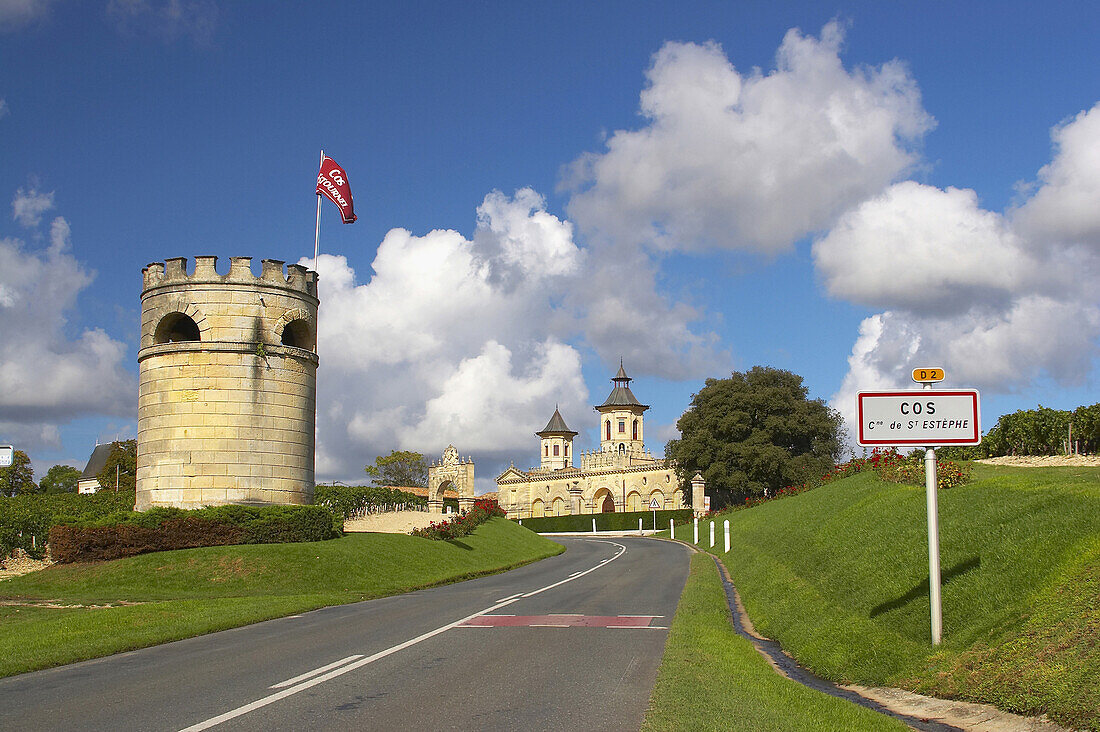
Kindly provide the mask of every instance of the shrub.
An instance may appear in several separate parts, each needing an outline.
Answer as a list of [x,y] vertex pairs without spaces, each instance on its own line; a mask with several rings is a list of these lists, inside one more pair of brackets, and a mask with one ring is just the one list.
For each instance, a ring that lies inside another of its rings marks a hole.
[[468,535],[480,524],[495,516],[504,517],[505,513],[496,500],[483,498],[475,501],[473,508],[460,514],[455,518],[437,523],[433,522],[426,527],[412,530],[411,535],[434,540],[449,540],[458,538]]
[[154,508],[144,512],[122,512],[55,526],[50,530],[49,537],[53,557],[60,562],[107,560],[156,551],[236,544],[280,543],[324,540],[341,536],[343,520],[322,506],[255,506],[223,505],[192,510],[173,508]]
[[[648,511],[588,514],[576,514],[522,519],[522,525],[538,533],[557,532],[582,532],[591,531],[593,518],[597,523],[597,530],[608,531],[622,531],[637,530],[639,517],[643,520],[643,526],[648,529],[653,527],[653,511]],[[679,523],[689,521],[693,515],[693,509],[665,510],[656,511],[657,529],[667,529],[670,518]]]

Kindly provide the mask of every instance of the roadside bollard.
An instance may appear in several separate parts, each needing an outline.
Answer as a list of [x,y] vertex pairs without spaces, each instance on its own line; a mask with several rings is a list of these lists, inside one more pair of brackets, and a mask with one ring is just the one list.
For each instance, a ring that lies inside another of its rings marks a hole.
[[715,544],[715,523],[713,520],[710,524],[710,547],[713,547]]
[[675,540],[674,525],[674,521],[670,517],[669,522],[670,538]]
[[592,532],[595,533],[597,532],[596,527],[596,520],[594,517],[592,520]]
[[731,545],[730,543],[730,539],[729,520],[724,520],[724,533],[725,537],[724,541],[725,551],[727,554],[730,550]]
[[694,518],[693,523],[693,543],[698,546],[699,540],[699,533],[698,518]]
[[639,518],[638,531],[638,535],[641,536],[643,535],[643,522],[642,518]]

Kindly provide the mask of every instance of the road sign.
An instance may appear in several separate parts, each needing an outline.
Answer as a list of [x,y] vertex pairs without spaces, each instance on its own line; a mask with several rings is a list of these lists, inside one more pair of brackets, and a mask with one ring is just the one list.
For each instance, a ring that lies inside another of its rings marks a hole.
[[711,502],[711,496],[704,496],[704,509],[706,512],[710,512]]
[[933,390],[927,389],[919,391],[897,391],[861,392],[857,393],[858,444],[862,446],[909,446],[978,445],[981,439],[979,392],[972,389],[950,390]]
[[918,383],[933,383],[943,381],[945,377],[945,371],[941,368],[920,368],[912,370],[912,380]]
[[9,467],[13,464],[14,456],[14,451],[13,446],[7,445],[0,445],[0,467]]
[[661,508],[660,500],[656,497],[653,497],[651,501],[649,506],[651,510],[657,510]]

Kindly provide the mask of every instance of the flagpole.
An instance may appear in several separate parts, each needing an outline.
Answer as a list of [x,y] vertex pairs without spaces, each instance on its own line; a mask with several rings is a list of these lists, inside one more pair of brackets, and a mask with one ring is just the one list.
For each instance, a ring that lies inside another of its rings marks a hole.
[[[322,197],[320,193],[317,193],[316,226],[315,224],[315,243],[314,264],[313,268],[316,273],[317,267],[317,263],[319,248],[319,231],[321,215],[321,211]],[[320,152],[320,159],[319,168],[323,163],[324,157],[323,148]]]

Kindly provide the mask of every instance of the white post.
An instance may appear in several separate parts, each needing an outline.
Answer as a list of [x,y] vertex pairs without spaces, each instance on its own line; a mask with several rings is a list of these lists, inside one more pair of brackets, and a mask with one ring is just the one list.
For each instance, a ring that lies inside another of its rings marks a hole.
[[727,554],[730,550],[731,545],[730,540],[729,520],[724,520],[724,550]]
[[640,516],[639,518],[639,522],[638,531],[639,536],[643,536],[643,520]]
[[698,545],[699,541],[699,533],[698,518],[696,517],[693,522],[693,543]]
[[[930,599],[930,618],[932,642],[933,646],[941,645],[942,635],[941,574],[940,570],[938,517],[938,487],[937,464],[935,449],[930,447],[925,451],[926,494],[928,533],[929,577]],[[932,383],[924,383],[924,390],[932,389]]]
[[596,520],[594,517],[592,520],[592,532],[596,534]]
[[710,547],[713,547],[715,544],[715,523],[713,520],[710,524]]
[[932,643],[935,647],[941,644],[942,632],[941,577],[939,555],[937,462],[934,448],[927,448],[925,455],[926,487],[928,531],[928,543],[931,627]]
[[674,522],[672,518],[670,518],[669,521],[670,538],[675,540],[674,527]]
[[[321,217],[322,200],[322,195],[317,193],[316,219],[315,232],[315,240],[314,271],[316,271],[319,248],[319,229]],[[323,148],[320,152],[319,168],[323,163],[324,155]]]
[[652,527],[655,532],[656,530],[656,511],[654,508],[653,513],[653,525]]

